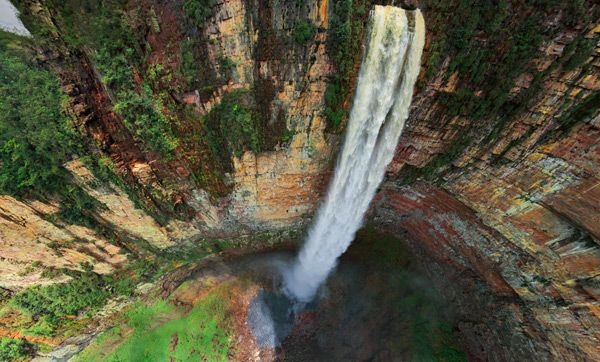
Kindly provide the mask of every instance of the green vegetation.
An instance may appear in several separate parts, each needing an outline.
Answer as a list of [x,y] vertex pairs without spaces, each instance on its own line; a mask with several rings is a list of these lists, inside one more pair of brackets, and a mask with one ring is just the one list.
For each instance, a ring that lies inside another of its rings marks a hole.
[[295,25],[293,32],[294,39],[298,44],[302,45],[306,44],[309,40],[313,38],[316,32],[316,27],[311,23],[304,20],[299,20]]
[[585,38],[583,33],[565,47],[563,54],[560,60],[563,65],[563,69],[566,71],[571,71],[580,67],[592,56],[595,48],[596,42],[594,38]]
[[32,346],[27,342],[23,340],[16,340],[8,338],[0,337],[0,361],[24,361],[29,359],[31,355],[32,351]]
[[[245,247],[249,245],[242,239],[234,240],[207,240],[197,244],[182,245],[159,251],[143,240],[134,241],[121,246],[129,250],[131,259],[125,268],[112,275],[100,275],[93,272],[92,264],[86,263],[81,264],[82,271],[48,269],[54,278],[64,274],[73,277],[69,282],[28,288],[12,296],[2,296],[0,307],[0,315],[12,315],[11,322],[6,326],[26,336],[40,336],[46,338],[62,338],[76,334],[86,327],[93,315],[105,305],[108,299],[120,296],[131,296],[136,286],[141,283],[154,281],[167,272],[186,264],[196,262],[206,256],[232,247]],[[196,331],[199,322],[193,320],[211,320],[205,318],[207,314],[219,321],[218,325],[211,324],[203,333],[206,337],[203,341],[222,339],[226,330],[226,317],[222,315],[219,303],[229,298],[220,296],[213,299],[208,299],[196,312],[189,314],[189,318],[173,325],[178,328],[187,323],[196,323]],[[188,310],[177,308],[160,301],[155,310],[138,304],[129,315],[133,328],[154,328],[158,326],[143,323],[153,323],[155,317],[165,322],[166,315],[157,312],[164,311],[171,318],[185,316]],[[23,353],[29,355],[35,351],[49,347],[42,342],[24,345]],[[6,351],[12,351],[19,341],[7,342]],[[222,343],[214,346],[214,353],[224,350],[226,345]],[[181,341],[181,346],[191,352],[187,341]],[[60,245],[54,245],[55,251],[60,252]],[[223,288],[219,293],[226,293],[229,289]],[[33,263],[31,267],[39,267],[39,263]],[[3,348],[0,353],[6,353]],[[139,338],[144,334],[140,332]]]
[[567,132],[577,123],[588,119],[593,116],[600,107],[600,91],[596,90],[585,98],[573,106],[569,108],[569,110],[562,115],[558,121],[561,126],[561,131]]
[[[223,287],[203,298],[188,313],[166,301],[160,300],[148,306],[140,303],[136,304],[127,314],[127,322],[125,326],[113,328],[105,333],[77,357],[76,361],[134,361],[138,360],[153,361],[196,361],[200,360],[213,361],[228,361],[227,357],[232,346],[231,330],[226,303],[227,297],[223,296]],[[108,349],[106,347],[120,343],[118,346]],[[130,331],[134,329],[132,333],[123,334],[123,331]],[[180,287],[185,288],[185,284]]]
[[219,69],[220,73],[223,78],[230,79],[232,71],[234,70],[236,65],[235,64],[230,58],[224,57],[220,57],[218,60]]
[[[159,152],[165,162],[177,158],[183,162],[192,173],[191,177],[202,188],[214,195],[221,195],[227,191],[223,184],[222,173],[217,157],[213,156],[208,144],[207,136],[191,108],[182,103],[181,95],[190,89],[199,88],[201,97],[206,95],[204,84],[218,85],[227,81],[232,73],[233,63],[225,58],[219,64],[224,72],[224,77],[217,77],[206,54],[206,47],[202,44],[198,30],[192,25],[193,19],[186,18],[183,26],[188,32],[180,39],[181,34],[168,24],[161,24],[163,11],[164,4],[145,7],[122,0],[112,0],[97,2],[86,0],[72,0],[65,2],[52,0],[50,7],[55,14],[55,21],[62,36],[73,53],[89,57],[107,92],[106,107],[111,104],[141,149],[153,159],[157,157],[153,152]],[[147,185],[133,191],[144,195],[139,200],[145,200],[146,210],[154,208],[153,217],[161,211],[163,215],[185,218],[189,213],[174,211],[173,193],[163,193],[155,187]],[[212,6],[212,1],[187,1],[181,3],[188,16],[200,17],[202,12]],[[160,32],[160,36],[146,36],[150,33]],[[160,180],[168,185],[170,180]]]
[[94,273],[89,269],[83,273],[67,271],[73,278],[71,281],[47,286],[37,286],[26,289],[12,297],[11,304],[17,309],[30,316],[35,323],[27,329],[28,333],[47,336],[54,336],[59,329],[69,324],[69,320],[74,316],[83,311],[90,313],[104,305],[109,297],[120,294],[131,294],[134,284],[134,279],[118,279],[108,276],[102,276]]
[[354,70],[362,55],[361,42],[364,37],[365,26],[368,13],[368,0],[338,0],[331,3],[331,14],[329,30],[330,34],[328,47],[329,53],[336,68],[336,71],[326,89],[324,114],[329,122],[329,127],[333,130],[339,130],[343,120],[347,118],[348,111],[343,104],[348,100],[354,90],[353,83]]
[[[430,2],[428,12],[428,29],[436,29],[429,50],[425,75],[418,86],[423,87],[429,79],[437,73],[446,57],[450,57],[450,62],[446,76],[458,73],[458,85],[453,92],[438,92],[437,100],[449,117],[459,116],[472,121],[453,144],[449,151],[436,157],[422,169],[406,169],[401,175],[406,183],[418,177],[434,178],[439,168],[448,166],[477,138],[472,134],[488,128],[489,133],[483,142],[493,142],[513,117],[523,111],[539,92],[544,76],[556,68],[556,64],[541,72],[536,70],[532,61],[542,43],[555,37],[557,29],[547,22],[548,14],[562,14],[562,20],[570,25],[588,22],[592,15],[587,13],[585,1],[564,2],[560,1],[527,1],[518,5],[517,9],[511,8],[508,0],[486,0],[475,3],[465,0],[435,0]],[[590,56],[592,44],[581,36],[576,42],[565,49],[565,55],[559,60],[565,70],[576,69]],[[534,74],[533,80],[527,89],[523,89],[517,96],[509,96],[517,77],[525,73]]]
[[0,193],[16,195],[29,191],[41,193],[48,189],[57,190],[63,186],[68,173],[61,165],[70,158],[70,153],[78,150],[75,133],[68,118],[62,112],[61,105],[64,100],[57,79],[51,72],[24,60],[25,56],[15,56],[5,49],[0,50],[0,120]]
[[[148,148],[169,157],[177,145],[177,139],[173,132],[171,121],[164,112],[160,94],[156,93],[138,74],[144,74],[142,65],[146,55],[141,44],[148,44],[144,40],[136,38],[136,34],[146,34],[141,28],[147,25],[138,23],[124,11],[124,3],[119,0],[102,1],[95,4],[89,4],[84,0],[68,2],[57,2],[51,7],[59,12],[61,25],[66,35],[65,40],[73,47],[83,46],[92,50],[89,54],[102,78],[103,83],[107,86],[112,96],[115,111],[122,117],[125,124],[135,137]],[[155,11],[151,7],[139,16],[144,16],[157,33],[161,31]]]
[[154,9],[155,8],[151,8],[150,13],[150,21],[154,32],[159,33],[161,32],[160,24],[159,23],[158,18]]
[[[509,92],[514,85],[515,78],[529,68],[528,60],[534,56],[544,37],[544,18],[543,13],[534,12],[526,17],[508,17],[508,2],[504,0],[499,2],[488,0],[477,4],[464,0],[454,2],[442,1],[433,1],[431,13],[437,17],[432,20],[443,27],[439,33],[444,35],[432,45],[427,67],[427,76],[435,74],[443,59],[442,54],[450,56],[451,60],[447,74],[458,72],[460,82],[459,87],[455,92],[447,93],[442,92],[438,99],[450,116],[460,115],[476,120],[500,114],[504,114],[514,109],[521,109],[529,99],[516,99],[507,104]],[[446,16],[450,12],[454,14],[463,14],[464,16]]]
[[210,16],[214,5],[214,0],[185,0],[183,8],[188,18],[192,19],[195,25],[200,28],[204,27],[205,22],[206,18]]
[[64,111],[67,100],[60,87],[57,77],[49,70],[32,60],[35,53],[31,41],[0,32],[0,119],[0,194],[7,194],[19,197],[35,197],[43,199],[55,196],[61,197],[60,217],[67,222],[88,225],[93,225],[92,212],[101,206],[98,202],[91,198],[78,186],[73,183],[71,175],[62,165],[71,159],[72,155],[85,153],[82,140]]
[[253,102],[252,94],[247,90],[236,90],[225,95],[220,103],[213,107],[209,113],[205,116],[203,121],[207,128],[209,139],[213,154],[218,155],[222,163],[226,168],[231,162],[231,156],[234,155],[240,157],[244,151],[250,150],[256,153],[262,151],[264,142],[259,131],[260,121],[259,114]]
[[200,61],[196,55],[195,46],[196,42],[191,39],[184,39],[180,44],[180,61],[179,72],[185,80],[187,85],[192,88],[198,72],[197,65]]

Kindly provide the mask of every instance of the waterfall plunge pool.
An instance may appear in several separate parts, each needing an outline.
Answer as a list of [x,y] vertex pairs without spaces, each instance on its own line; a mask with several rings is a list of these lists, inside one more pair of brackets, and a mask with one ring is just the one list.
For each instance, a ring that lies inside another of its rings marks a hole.
[[[290,305],[281,291],[282,278],[281,273],[294,260],[295,250],[291,245],[268,251],[256,251],[246,255],[244,250],[182,266],[164,277],[156,286],[158,290],[147,295],[144,302],[136,304],[80,353],[75,361],[128,360],[131,356],[150,355],[152,360],[169,360],[170,356],[182,360],[201,360],[203,356],[211,360],[246,361],[250,360],[271,361],[462,361],[467,359],[455,336],[452,303],[435,291],[430,281],[420,272],[416,262],[417,257],[409,252],[403,241],[371,228],[363,228],[324,285],[320,288],[314,301],[289,315]],[[259,325],[252,325],[252,305],[258,300],[268,307],[262,314],[275,315],[276,325],[269,324],[262,326],[267,332],[264,336],[272,336],[268,330],[276,328],[280,340],[270,346],[261,345],[253,333]]]

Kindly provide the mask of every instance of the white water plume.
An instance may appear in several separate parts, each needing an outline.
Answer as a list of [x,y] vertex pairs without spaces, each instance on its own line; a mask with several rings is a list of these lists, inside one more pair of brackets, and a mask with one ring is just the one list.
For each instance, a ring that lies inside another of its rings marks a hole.
[[284,289],[288,296],[301,302],[308,302],[313,299],[318,289],[336,265],[338,257],[348,248],[362,224],[364,215],[384,176],[387,165],[392,160],[397,143],[408,115],[414,87],[420,68],[420,60],[425,38],[425,25],[420,10],[411,11],[389,6],[375,6],[370,15],[366,48],[360,70],[356,92],[346,132],[346,136],[333,179],[325,199],[308,234],[308,238],[291,269],[284,273]]
[[11,32],[19,35],[26,36],[31,36],[30,32],[28,31],[19,18],[19,14],[17,10],[12,3],[8,0],[0,0],[0,30]]

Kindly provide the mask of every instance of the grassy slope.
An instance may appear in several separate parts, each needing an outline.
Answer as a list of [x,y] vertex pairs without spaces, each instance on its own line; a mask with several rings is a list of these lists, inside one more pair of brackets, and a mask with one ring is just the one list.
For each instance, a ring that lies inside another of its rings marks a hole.
[[170,360],[179,361],[196,361],[200,360],[217,361],[227,361],[231,347],[232,333],[226,302],[226,295],[227,285],[224,285],[205,297],[186,313],[183,307],[177,307],[164,300],[157,301],[150,305],[138,304],[127,313],[127,321],[123,326],[115,327],[107,331],[77,357],[75,361],[166,361]]

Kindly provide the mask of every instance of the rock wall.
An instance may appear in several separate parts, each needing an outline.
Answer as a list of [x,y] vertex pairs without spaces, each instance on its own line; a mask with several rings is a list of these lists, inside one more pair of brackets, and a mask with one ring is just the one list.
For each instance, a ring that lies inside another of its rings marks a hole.
[[[265,97],[266,107],[270,125],[282,121],[290,135],[289,141],[277,144],[275,150],[257,154],[247,152],[239,158],[233,159],[234,169],[231,175],[233,187],[225,217],[229,225],[239,223],[251,229],[288,227],[296,224],[313,211],[325,186],[331,167],[332,145],[325,137],[325,121],[321,114],[328,77],[332,70],[326,50],[327,33],[319,31],[314,38],[302,47],[284,40],[292,30],[300,14],[306,13],[308,20],[316,27],[327,28],[327,1],[318,1],[292,6],[286,2],[248,6],[247,2],[239,0],[221,3],[218,7],[206,30],[206,36],[214,42],[208,52],[215,63],[222,56],[230,57],[236,65],[235,75],[228,85],[229,89],[253,87],[261,90],[260,97]],[[215,97],[205,104],[201,104],[201,109],[209,109],[212,103],[220,97]]]
[[[471,357],[476,360],[527,360],[533,356],[545,360],[596,360],[598,356],[598,339],[597,290],[585,290],[571,278],[586,275],[592,262],[584,256],[567,256],[564,262],[556,256],[533,254],[521,248],[492,227],[485,224],[475,212],[442,188],[423,183],[419,183],[409,186],[397,187],[390,185],[382,191],[374,209],[373,222],[381,228],[406,240],[418,257],[421,268],[434,280],[434,285],[456,308],[456,326]],[[579,264],[583,269],[568,269],[567,263]]]
[[[600,320],[598,314],[600,259],[598,228],[599,143],[600,139],[598,99],[600,68],[600,24],[596,18],[591,23],[570,28],[559,22],[557,35],[540,46],[532,62],[541,74],[541,86],[524,109],[505,120],[494,137],[485,137],[498,119],[479,119],[449,115],[438,95],[457,92],[461,86],[458,72],[448,73],[449,59],[416,96],[412,112],[388,175],[388,180],[374,207],[373,220],[383,228],[404,236],[421,255],[424,268],[459,307],[459,327],[472,356],[486,360],[524,360],[533,355],[552,360],[597,360],[599,356]],[[588,39],[595,47],[576,69],[567,70],[559,64],[562,53],[577,37]],[[526,92],[535,74],[525,73],[515,79],[511,95]],[[466,134],[475,135],[465,144],[456,148]],[[454,289],[464,290],[462,295]]]
[[49,284],[69,279],[59,269],[82,270],[82,263],[88,263],[92,265],[95,272],[109,275],[128,263],[128,253],[135,251],[127,241],[143,240],[158,250],[174,246],[178,243],[196,240],[199,232],[190,225],[174,220],[163,226],[142,210],[136,207],[125,192],[115,185],[97,180],[81,162],[76,160],[65,165],[88,194],[102,204],[96,216],[104,226],[103,230],[80,225],[67,224],[58,217],[59,208],[57,203],[28,200],[18,200],[9,196],[0,196],[0,288],[16,291],[29,286]]

